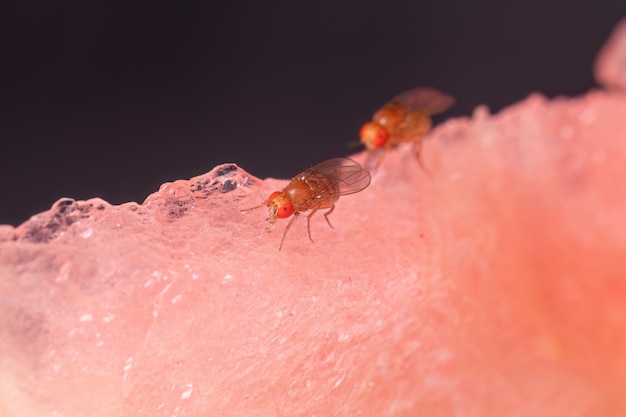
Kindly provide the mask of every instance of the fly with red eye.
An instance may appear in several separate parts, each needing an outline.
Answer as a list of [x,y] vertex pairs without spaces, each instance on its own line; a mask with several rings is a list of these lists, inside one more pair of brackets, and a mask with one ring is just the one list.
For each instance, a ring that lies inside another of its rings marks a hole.
[[[409,90],[397,95],[390,100],[374,114],[371,121],[364,124],[360,131],[360,142],[371,152],[365,166],[370,167],[373,155],[379,155],[376,166],[380,164],[385,154],[398,145],[402,143],[412,142],[414,146],[414,152],[418,162],[424,171],[428,172],[422,162],[421,155],[422,140],[432,127],[432,116],[446,111],[454,105],[455,98],[434,88],[421,87]],[[385,151],[381,156],[378,151]]]
[[279,248],[281,250],[287,233],[291,226],[301,213],[311,211],[307,216],[307,224],[309,239],[313,241],[310,230],[310,219],[319,209],[328,209],[324,214],[327,223],[332,227],[328,217],[332,212],[339,197],[359,192],[366,188],[369,184],[371,179],[369,172],[364,169],[356,162],[348,158],[333,158],[315,165],[292,178],[290,182],[282,190],[272,193],[265,204],[269,209],[266,231],[271,231],[278,218],[287,218],[293,216],[287,225],[283,234]]

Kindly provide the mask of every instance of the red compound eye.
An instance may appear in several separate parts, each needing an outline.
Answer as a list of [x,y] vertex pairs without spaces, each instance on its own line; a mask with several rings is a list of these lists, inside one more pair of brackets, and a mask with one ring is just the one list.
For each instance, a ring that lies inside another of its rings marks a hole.
[[273,192],[268,199],[268,202],[270,202],[276,197],[280,194],[282,193],[278,191],[274,192]]
[[286,218],[292,215],[294,211],[294,207],[291,203],[287,203],[282,206],[277,210],[277,214],[276,214],[278,218]]
[[389,139],[389,135],[388,131],[377,123],[373,122],[368,122],[363,125],[360,130],[361,142],[370,150],[379,149],[386,145]]
[[385,129],[381,128],[379,128],[375,135],[374,144],[376,148],[380,148],[384,146],[387,142],[389,138],[389,134]]

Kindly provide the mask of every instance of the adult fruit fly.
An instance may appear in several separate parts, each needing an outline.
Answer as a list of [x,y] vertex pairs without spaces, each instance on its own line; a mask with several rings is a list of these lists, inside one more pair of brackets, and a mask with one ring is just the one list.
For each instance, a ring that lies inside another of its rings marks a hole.
[[356,162],[348,158],[334,158],[322,162],[309,168],[292,178],[288,185],[281,190],[271,194],[266,203],[243,211],[251,210],[266,205],[269,209],[266,231],[270,232],[278,219],[287,218],[293,216],[286,227],[280,243],[279,250],[281,249],[287,233],[291,226],[301,213],[311,211],[307,216],[307,224],[309,239],[313,241],[310,230],[310,219],[319,209],[329,209],[323,214],[327,222],[332,229],[328,216],[333,212],[338,197],[359,192],[366,188],[369,184],[371,179],[369,172],[364,169]]
[[[422,162],[421,155],[421,148],[424,135],[429,131],[432,126],[431,116],[437,114],[445,112],[455,104],[455,98],[434,88],[420,87],[400,93],[390,100],[374,114],[371,121],[364,124],[360,131],[360,142],[371,152],[370,157],[376,151],[383,149],[387,152],[399,144],[410,142],[414,143],[414,151],[420,166],[427,172]],[[381,162],[383,154],[378,161],[377,166]]]

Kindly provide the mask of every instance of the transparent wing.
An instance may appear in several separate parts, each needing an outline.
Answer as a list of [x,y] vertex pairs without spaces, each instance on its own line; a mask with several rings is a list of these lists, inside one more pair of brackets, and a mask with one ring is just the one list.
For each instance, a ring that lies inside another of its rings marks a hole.
[[322,175],[330,180],[330,184],[319,191],[320,195],[337,196],[347,195],[359,192],[364,189],[370,184],[371,178],[369,172],[361,167],[357,162],[347,158],[334,158],[322,162],[309,168],[300,175]]
[[456,101],[454,97],[434,88],[424,87],[418,87],[401,93],[392,98],[386,105],[400,105],[409,112],[420,110],[430,115],[438,114],[446,111],[452,107]]

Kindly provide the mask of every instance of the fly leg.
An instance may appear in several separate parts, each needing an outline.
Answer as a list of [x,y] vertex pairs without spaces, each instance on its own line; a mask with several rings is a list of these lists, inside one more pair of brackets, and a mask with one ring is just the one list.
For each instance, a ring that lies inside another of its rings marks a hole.
[[[292,218],[287,225],[284,232],[280,243],[279,250],[280,251],[282,247],[287,233],[291,226],[298,217],[299,213],[300,212],[295,212]],[[310,233],[309,231],[309,235],[310,237]]]
[[310,227],[310,219],[317,211],[320,207],[321,206],[316,206],[307,217],[307,224],[309,239],[312,241],[310,242],[314,242],[311,236]]
[[335,207],[335,205],[333,204],[330,209],[326,212],[324,214],[326,220],[330,227],[334,229],[334,228],[330,222],[328,217],[333,211]]
[[390,149],[384,148],[385,149],[380,149],[370,152],[367,157],[363,165],[364,169],[370,171],[374,171],[378,169],[384,157]]
[[[321,208],[326,208],[321,206],[316,206],[318,207],[313,208],[311,212],[307,217],[307,224],[309,239],[313,242],[314,242],[311,236],[310,227],[310,220],[313,215]],[[335,207],[334,203],[328,211],[324,213],[325,218],[330,227],[334,229],[332,225],[329,220],[328,215],[331,214]]]
[[262,203],[256,206],[248,208],[242,209],[240,209],[240,212],[245,212],[254,210],[264,206],[268,206],[268,202],[267,201],[263,201]]
[[414,153],[418,163],[420,167],[428,178],[432,179],[432,176],[430,172],[426,167],[423,162],[421,155],[422,146],[423,138],[419,138],[419,139],[413,142],[414,146]]

